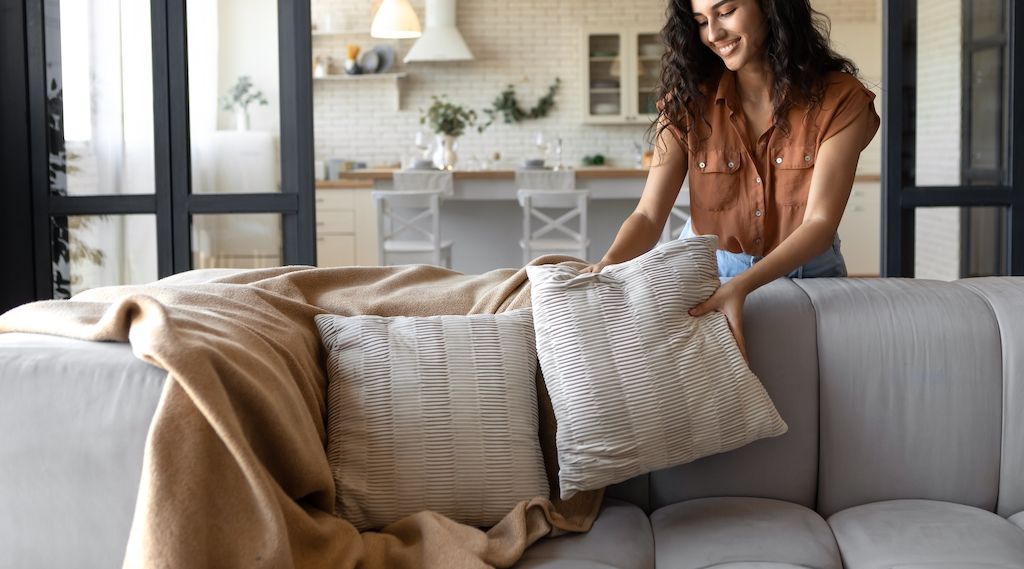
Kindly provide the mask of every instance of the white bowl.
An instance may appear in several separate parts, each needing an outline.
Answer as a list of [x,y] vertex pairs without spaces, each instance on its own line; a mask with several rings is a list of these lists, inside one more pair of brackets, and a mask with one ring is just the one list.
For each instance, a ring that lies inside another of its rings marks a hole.
[[613,103],[598,103],[593,106],[593,114],[600,115],[612,115],[620,113],[620,105]]

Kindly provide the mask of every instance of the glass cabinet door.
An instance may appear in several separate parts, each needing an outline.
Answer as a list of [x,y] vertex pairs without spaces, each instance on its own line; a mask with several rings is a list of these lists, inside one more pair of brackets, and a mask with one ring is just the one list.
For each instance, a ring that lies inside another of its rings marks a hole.
[[624,47],[624,36],[619,33],[589,33],[586,38],[587,71],[586,75],[587,83],[586,118],[588,122],[622,122],[626,111],[623,80],[628,78],[625,72],[624,57],[627,53]]
[[585,36],[586,61],[585,66],[585,102],[584,121],[593,124],[638,124],[652,121],[656,116],[657,91],[661,72],[661,57],[664,50],[658,31],[627,29],[623,31],[590,31]]
[[635,51],[636,65],[634,66],[635,78],[635,95],[630,113],[644,120],[653,120],[657,113],[657,94],[661,73],[661,60],[664,49],[660,36],[657,32],[643,33],[636,34]]

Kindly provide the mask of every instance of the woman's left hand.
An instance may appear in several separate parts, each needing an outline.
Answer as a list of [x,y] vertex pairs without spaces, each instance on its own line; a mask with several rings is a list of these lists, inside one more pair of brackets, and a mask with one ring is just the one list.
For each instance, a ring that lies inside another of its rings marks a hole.
[[742,312],[747,293],[730,281],[719,287],[715,293],[705,301],[689,310],[689,314],[694,317],[699,317],[715,310],[723,312],[726,316],[732,333],[737,343],[743,358],[749,363],[746,351],[742,322]]

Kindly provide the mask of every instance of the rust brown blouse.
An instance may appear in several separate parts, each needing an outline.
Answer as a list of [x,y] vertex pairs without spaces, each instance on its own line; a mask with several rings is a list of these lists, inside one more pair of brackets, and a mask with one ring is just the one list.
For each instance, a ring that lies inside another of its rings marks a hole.
[[[830,72],[823,101],[817,109],[796,105],[788,111],[789,136],[772,126],[756,142],[752,142],[736,87],[734,71],[724,70],[713,96],[708,98],[705,116],[711,126],[710,135],[698,144],[698,135],[691,130],[685,148],[698,148],[697,152],[687,152],[692,224],[696,234],[718,234],[720,249],[757,255],[767,255],[800,225],[803,218],[818,149],[821,144],[867,113],[873,125],[860,150],[870,142],[881,123],[874,107],[874,95],[854,76],[841,72]],[[671,132],[681,139],[682,131],[670,125]]]

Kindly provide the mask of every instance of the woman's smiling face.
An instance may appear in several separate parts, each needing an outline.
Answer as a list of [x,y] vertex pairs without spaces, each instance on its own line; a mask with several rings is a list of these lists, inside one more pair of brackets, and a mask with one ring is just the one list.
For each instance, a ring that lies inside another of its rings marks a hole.
[[767,32],[767,22],[758,0],[692,0],[693,17],[697,23],[702,42],[722,59],[728,69],[736,71],[752,61],[759,62],[763,60],[763,48]]

